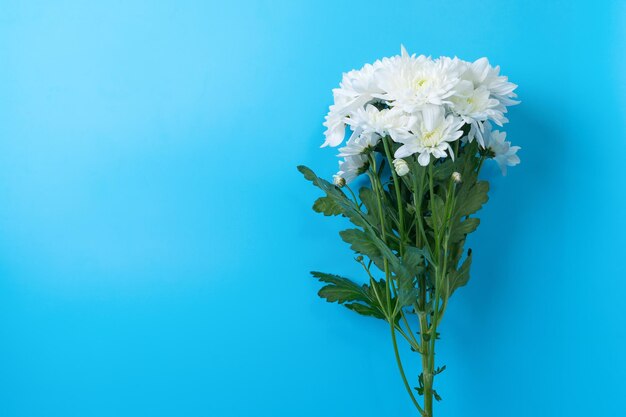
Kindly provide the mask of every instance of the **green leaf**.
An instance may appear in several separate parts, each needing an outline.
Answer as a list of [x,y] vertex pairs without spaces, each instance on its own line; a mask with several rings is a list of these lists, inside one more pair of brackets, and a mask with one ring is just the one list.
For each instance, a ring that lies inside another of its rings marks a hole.
[[424,271],[425,262],[423,258],[430,259],[430,257],[426,251],[413,246],[405,245],[403,256],[401,262],[402,268],[394,271],[396,275],[399,290],[398,295],[398,302],[401,307],[412,305],[416,300],[418,293],[416,286],[417,276]]
[[436,230],[440,230],[443,224],[445,215],[445,204],[443,200],[439,195],[435,194],[434,199],[430,201],[431,216],[433,223],[433,228]]
[[325,196],[326,197],[321,197],[316,200],[313,206],[313,210],[326,216],[333,216],[341,214],[343,210],[339,204],[331,197]]
[[378,248],[383,256],[388,259],[390,263],[396,264],[400,262],[386,244],[381,240],[375,227],[357,205],[352,201],[337,187],[318,177],[308,168],[300,165],[298,169],[302,172],[306,179],[312,181],[314,185],[326,192],[327,196],[332,198],[341,208],[344,215],[348,217],[356,226],[360,226]]
[[373,241],[370,235],[359,229],[347,229],[339,233],[343,240],[350,245],[351,249],[358,253],[365,255],[375,263],[378,268],[382,270],[384,268],[381,253],[377,245]]
[[468,216],[478,211],[488,200],[489,183],[486,181],[480,181],[473,184],[469,184],[462,186],[457,196],[456,213],[459,217]]
[[345,307],[357,313],[365,316],[369,316],[381,319],[386,320],[384,315],[379,308],[364,304],[356,303],[349,303],[344,305]]
[[426,167],[421,166],[417,161],[417,158],[413,157],[409,158],[405,158],[405,160],[409,166],[410,169],[408,174],[404,176],[400,177],[407,188],[412,191],[416,191],[414,188],[415,184],[421,184],[425,175],[427,171]]
[[[381,238],[375,226],[354,202],[347,198],[343,192],[337,187],[318,177],[309,169],[303,166],[297,167],[309,181],[321,189],[340,206],[342,211],[354,224],[363,228],[363,232],[355,231],[342,234],[342,238],[355,246],[355,250],[365,252],[381,268],[382,261],[381,257],[388,260],[390,270],[400,279],[411,279],[411,275],[401,261]],[[378,249],[380,256],[377,255],[374,246]],[[369,197],[365,191],[366,201],[370,198]],[[407,300],[406,296],[403,301]]]
[[416,301],[418,296],[418,291],[413,285],[413,283],[406,279],[400,279],[399,282],[398,298],[397,302],[400,307],[405,307],[413,305]]
[[447,296],[450,297],[455,290],[467,284],[469,280],[470,276],[470,270],[472,259],[472,253],[471,248],[468,252],[467,256],[460,267],[456,270],[452,271],[448,274],[448,278],[449,282],[448,288],[449,288]]
[[310,181],[314,181],[317,177],[312,170],[307,167],[303,165],[300,165],[296,168],[304,175],[305,179],[306,179]]
[[455,169],[455,162],[448,158],[444,162],[440,164],[435,166],[433,172],[434,179],[437,181],[448,181]]
[[359,197],[364,206],[366,210],[367,216],[368,221],[373,225],[380,226],[380,216],[377,203],[377,198],[373,190],[366,187],[362,187],[359,191]]
[[[318,295],[322,298],[326,299],[329,302],[337,302],[341,304],[351,301],[366,301],[366,296],[362,288],[350,280],[341,277],[335,276],[332,281],[329,279],[323,281],[332,283],[324,286],[318,291]],[[315,272],[311,274],[315,276]]]
[[413,388],[417,391],[418,395],[423,396],[424,394],[424,381],[423,372],[419,374],[418,378],[418,382],[419,386]]
[[428,251],[428,250],[415,247],[414,246],[406,245],[404,249],[403,263],[410,269],[416,271],[420,269],[424,263],[423,260],[424,258],[430,262],[432,262],[432,259]]
[[[391,294],[389,294],[390,304],[387,303],[387,282],[383,279],[377,280],[370,280],[370,284],[368,287],[366,284],[368,294],[370,298],[375,304],[380,306],[382,311],[394,311],[397,303],[397,299]],[[395,320],[399,319],[399,316],[395,316]],[[379,303],[378,298],[381,298]]]
[[465,238],[467,234],[471,233],[476,230],[480,222],[479,218],[467,218],[460,222],[461,223],[456,222],[451,231],[450,238],[450,243],[454,243],[459,241]]
[[441,396],[437,393],[437,391],[433,389],[432,392],[433,393],[433,397],[434,397],[437,402],[438,400],[438,402],[442,400]]
[[462,156],[458,160],[457,168],[460,172],[462,176],[469,178],[470,174],[475,171],[480,159],[478,155],[478,151],[479,145],[477,141],[473,141],[472,143],[467,143],[464,148]]
[[325,180],[318,177],[308,168],[304,166],[298,166],[298,169],[304,176],[308,180],[327,194],[327,197],[331,198],[337,206],[341,208],[341,212],[351,220],[355,225],[363,227],[371,227],[370,223],[367,220],[360,208],[342,192],[339,188]]
[[320,289],[318,293],[319,296],[329,302],[336,302],[343,305],[347,308],[360,314],[386,320],[385,310],[372,295],[372,289],[367,285],[359,285],[348,279],[337,275],[323,273],[314,271],[310,273],[320,281],[327,284]]

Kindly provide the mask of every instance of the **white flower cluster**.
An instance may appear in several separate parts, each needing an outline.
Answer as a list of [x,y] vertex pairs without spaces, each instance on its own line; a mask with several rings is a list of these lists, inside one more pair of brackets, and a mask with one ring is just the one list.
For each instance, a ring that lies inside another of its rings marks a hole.
[[[403,159],[415,154],[423,167],[431,162],[431,155],[435,158],[455,157],[450,143],[458,140],[469,141],[477,140],[482,148],[489,148],[505,174],[507,165],[512,166],[520,163],[516,153],[520,148],[505,141],[506,133],[491,130],[491,122],[501,126],[508,121],[505,115],[508,106],[516,104],[514,91],[517,86],[509,82],[507,77],[499,75],[499,67],[492,67],[485,57],[472,63],[455,58],[442,57],[437,59],[423,56],[409,55],[403,46],[400,55],[380,60],[344,74],[339,88],[333,89],[334,101],[324,122],[326,141],[322,146],[339,146],[344,140],[347,125],[352,133],[345,146],[339,149],[342,159],[339,171],[335,176],[335,184],[346,184],[365,170],[368,150],[373,149],[385,135],[401,145],[394,154],[394,167],[399,175],[405,175],[410,170]],[[465,137],[462,129],[465,125],[470,126]]]

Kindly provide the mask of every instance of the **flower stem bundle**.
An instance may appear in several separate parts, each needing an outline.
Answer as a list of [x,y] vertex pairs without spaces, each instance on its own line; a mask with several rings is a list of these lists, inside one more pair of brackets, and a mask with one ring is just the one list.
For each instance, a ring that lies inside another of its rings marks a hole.
[[[505,134],[491,129],[491,122],[501,125],[506,122],[506,106],[515,104],[515,87],[483,58],[473,63],[443,57],[435,60],[422,56],[409,56],[403,48],[401,55],[381,60],[345,74],[339,88],[333,91],[335,100],[326,119],[326,145],[339,146],[343,140],[347,126],[353,133],[340,152],[340,168],[331,183],[319,177],[307,167],[299,166],[300,173],[326,194],[315,201],[312,209],[327,216],[345,216],[355,227],[340,232],[341,237],[356,254],[355,260],[362,266],[367,283],[362,285],[340,275],[312,272],[313,276],[323,283],[318,295],[330,302],[336,302],[361,315],[383,320],[388,324],[395,359],[406,390],[417,411],[424,417],[433,417],[433,402],[441,399],[435,385],[436,376],[445,369],[435,358],[439,327],[453,293],[468,282],[472,257],[472,249],[464,250],[467,237],[480,225],[476,213],[488,199],[489,183],[478,178],[485,159],[494,159],[503,169],[519,163],[516,147],[505,141]],[[409,373],[404,367],[398,341],[403,338],[413,351],[421,356],[421,372]],[[356,193],[349,184],[362,175],[364,183]]]

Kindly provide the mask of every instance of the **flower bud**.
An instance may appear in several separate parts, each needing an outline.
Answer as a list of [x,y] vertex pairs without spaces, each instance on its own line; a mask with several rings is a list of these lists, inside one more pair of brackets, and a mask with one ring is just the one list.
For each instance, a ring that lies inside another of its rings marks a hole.
[[396,172],[399,176],[403,176],[409,173],[409,167],[405,160],[403,159],[394,159],[393,162],[394,167]]
[[345,179],[341,176],[337,174],[333,176],[333,182],[337,187],[341,188],[346,185],[346,183]]
[[452,175],[452,180],[456,183],[460,183],[461,181],[461,174],[458,172],[453,172]]

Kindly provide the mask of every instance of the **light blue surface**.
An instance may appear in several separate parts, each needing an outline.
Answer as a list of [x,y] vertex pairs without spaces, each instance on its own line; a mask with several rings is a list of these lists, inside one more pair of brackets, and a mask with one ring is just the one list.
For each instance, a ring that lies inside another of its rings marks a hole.
[[307,417],[414,415],[398,376],[385,325],[320,301],[308,270],[318,270],[360,276],[350,252],[335,233],[346,224],[314,214],[309,208],[317,193],[294,168],[302,162],[327,177],[337,168],[333,150],[320,150],[323,117],[341,73],[383,56],[397,54],[401,42],[412,52],[474,59],[486,55],[517,83],[523,104],[510,111],[509,139],[521,147],[522,164],[501,179],[494,168],[491,198],[472,244],[474,251],[473,280],[452,299],[442,332],[438,359],[448,367],[437,384],[444,401],[436,405],[440,417],[617,416],[626,410],[626,301],[625,233],[626,179],[623,148],[626,143],[626,8],[621,1],[350,1],[319,0],[306,2],[138,2],[2,1],[0,5],[0,415],[6,417],[132,416]]

